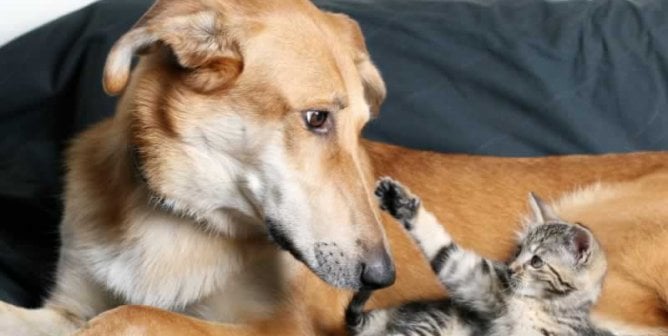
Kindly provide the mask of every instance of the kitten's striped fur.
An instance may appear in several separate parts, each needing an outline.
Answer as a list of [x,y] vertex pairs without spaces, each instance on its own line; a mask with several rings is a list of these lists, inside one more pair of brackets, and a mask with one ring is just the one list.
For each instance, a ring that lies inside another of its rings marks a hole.
[[372,292],[362,291],[354,296],[346,312],[346,319],[351,334],[359,336],[394,335],[440,335],[471,336],[475,335],[506,336],[511,335],[526,336],[615,335],[611,332],[596,328],[590,320],[590,311],[600,292],[607,266],[604,253],[590,230],[580,224],[566,222],[558,218],[551,208],[532,194],[529,200],[533,213],[520,237],[516,256],[508,263],[489,260],[458,246],[434,216],[422,207],[420,200],[398,183],[388,178],[382,178],[378,184],[376,192],[381,208],[401,222],[431,264],[434,271],[449,293],[449,299],[430,302],[417,302],[390,309],[363,312],[363,307]]

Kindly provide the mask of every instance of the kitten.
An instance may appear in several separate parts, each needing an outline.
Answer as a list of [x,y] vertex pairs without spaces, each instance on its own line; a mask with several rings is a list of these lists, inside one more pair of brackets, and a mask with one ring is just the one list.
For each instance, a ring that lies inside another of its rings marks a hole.
[[449,292],[449,298],[437,301],[411,303],[395,308],[363,312],[363,307],[372,292],[362,290],[354,296],[346,312],[346,319],[350,333],[357,336],[396,335],[459,335],[527,336],[614,335],[609,332],[595,327],[590,320],[590,311],[600,293],[607,266],[604,252],[590,230],[580,224],[567,222],[559,218],[552,209],[532,193],[529,199],[532,215],[520,236],[516,254],[510,264],[489,260],[458,246],[434,216],[422,207],[420,200],[398,183],[388,178],[379,180],[376,193],[382,209],[388,212],[404,226],[431,264],[433,270]]

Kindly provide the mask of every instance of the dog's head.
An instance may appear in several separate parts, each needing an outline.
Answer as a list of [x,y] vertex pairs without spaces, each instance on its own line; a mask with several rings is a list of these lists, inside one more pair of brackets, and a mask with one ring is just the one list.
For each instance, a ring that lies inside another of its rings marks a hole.
[[[104,85],[109,93],[124,93],[116,120],[127,125],[130,141],[138,154],[146,185],[173,211],[197,218],[217,232],[235,236],[249,235],[264,232],[330,284],[350,288],[388,286],[394,281],[394,269],[371,190],[373,181],[370,165],[360,142],[361,129],[378,109],[385,96],[385,86],[376,68],[370,61],[359,26],[345,15],[323,12],[306,0],[160,0],[113,48],[106,63]],[[131,60],[136,53],[142,56],[134,72],[130,77]]]

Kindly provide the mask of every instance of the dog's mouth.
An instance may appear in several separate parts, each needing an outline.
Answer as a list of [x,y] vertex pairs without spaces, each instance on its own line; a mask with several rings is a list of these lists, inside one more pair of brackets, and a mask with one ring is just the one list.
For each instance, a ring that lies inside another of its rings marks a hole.
[[281,227],[275,220],[271,219],[266,219],[266,224],[269,232],[269,236],[270,240],[277,244],[280,248],[288,252],[299,261],[308,265],[309,264],[305,262],[303,253],[299,250],[289,234],[283,229]]
[[321,279],[334,287],[350,289],[359,289],[361,285],[359,280],[362,269],[361,263],[355,263],[351,257],[341,248],[334,242],[317,242],[306,244],[303,250],[299,249],[298,246],[290,234],[278,224],[275,220],[267,219],[266,222],[268,229],[270,239],[274,242],[282,249],[288,252],[296,259],[304,264]]

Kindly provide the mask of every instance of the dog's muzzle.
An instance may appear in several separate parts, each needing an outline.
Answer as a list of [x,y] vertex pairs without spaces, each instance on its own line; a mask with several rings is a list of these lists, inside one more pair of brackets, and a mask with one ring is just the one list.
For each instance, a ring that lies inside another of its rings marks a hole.
[[299,244],[302,248],[301,250],[293,239],[280,224],[273,220],[267,218],[266,222],[271,240],[284,250],[288,252],[307,266],[324,281],[335,287],[353,289],[366,289],[370,290],[387,287],[394,283],[396,276],[395,268],[392,259],[383,246],[367,250],[365,255],[361,258],[356,254],[342,248],[334,241],[323,241],[304,244]]

